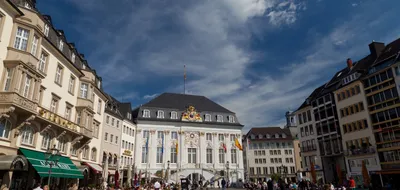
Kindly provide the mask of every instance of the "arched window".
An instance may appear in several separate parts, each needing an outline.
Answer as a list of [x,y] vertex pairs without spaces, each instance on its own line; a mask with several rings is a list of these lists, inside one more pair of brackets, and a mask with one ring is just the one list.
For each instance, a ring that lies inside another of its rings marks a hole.
[[84,159],[88,159],[89,151],[89,146],[87,145],[83,148],[82,155],[82,156]]
[[34,137],[34,131],[32,127],[33,126],[25,125],[22,129],[21,143],[31,145],[33,145]]
[[42,134],[42,146],[40,146],[44,149],[46,149],[50,148],[51,139],[52,139],[51,135],[47,132],[46,132]]
[[74,145],[73,145],[71,149],[71,155],[76,156],[77,156],[77,151],[79,147],[78,143]]
[[97,150],[94,146],[91,150],[91,159],[92,161],[96,161],[97,151]]
[[113,164],[116,166],[118,163],[118,159],[116,155],[114,156],[114,160]]
[[11,123],[8,119],[4,118],[5,119],[0,120],[0,138],[9,138],[9,136],[11,128]]
[[60,137],[58,141],[58,150],[63,153],[66,153],[67,141],[65,137]]

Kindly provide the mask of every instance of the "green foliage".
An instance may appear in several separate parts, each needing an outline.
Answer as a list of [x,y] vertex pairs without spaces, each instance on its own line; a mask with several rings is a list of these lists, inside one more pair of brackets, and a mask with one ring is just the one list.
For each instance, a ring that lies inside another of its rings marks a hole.
[[271,175],[271,179],[274,181],[278,181],[281,177],[281,175],[277,173]]

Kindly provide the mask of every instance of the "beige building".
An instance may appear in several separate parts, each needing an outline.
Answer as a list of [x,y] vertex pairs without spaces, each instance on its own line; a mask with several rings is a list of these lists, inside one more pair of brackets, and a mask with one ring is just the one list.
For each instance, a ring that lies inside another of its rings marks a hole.
[[79,53],[73,43],[67,41],[62,30],[58,30],[53,27],[50,17],[41,15],[35,7],[35,1],[25,0],[0,1],[0,58],[1,62],[0,67],[1,78],[0,83],[0,157],[2,163],[0,169],[0,183],[5,184],[12,188],[30,187],[39,180],[47,180],[51,158],[46,160],[44,153],[51,148],[59,149],[61,156],[58,166],[54,166],[52,174],[52,182],[58,184],[65,185],[70,182],[76,182],[93,183],[101,178],[93,168],[101,168],[95,163],[99,163],[100,151],[99,137],[106,98],[101,89],[101,79],[89,66],[83,55]]

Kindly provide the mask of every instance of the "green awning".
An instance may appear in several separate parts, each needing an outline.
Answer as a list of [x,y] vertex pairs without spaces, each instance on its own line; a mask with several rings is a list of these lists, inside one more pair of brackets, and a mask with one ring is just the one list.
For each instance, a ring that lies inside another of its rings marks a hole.
[[[67,157],[62,156],[56,166],[54,164],[51,171],[51,177],[62,178],[83,178],[83,175],[79,169],[73,164],[71,160]],[[43,177],[48,177],[49,175],[49,166],[46,162],[44,153],[42,152],[26,149],[22,148],[18,148],[24,155],[32,165],[40,176]]]

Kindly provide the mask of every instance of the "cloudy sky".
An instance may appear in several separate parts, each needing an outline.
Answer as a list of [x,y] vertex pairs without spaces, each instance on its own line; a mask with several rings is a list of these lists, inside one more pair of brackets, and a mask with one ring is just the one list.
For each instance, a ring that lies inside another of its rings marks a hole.
[[130,101],[134,106],[139,105],[164,92],[183,93],[183,65],[187,67],[187,93],[206,96],[237,113],[240,122],[247,127],[284,125],[284,114],[288,109],[295,110],[314,89],[328,80],[338,70],[345,66],[346,59],[351,57],[354,61],[369,53],[368,44],[373,40],[387,43],[400,37],[400,26],[396,23],[400,1],[396,0],[111,0],[38,0],[38,8],[42,13],[51,15],[56,28],[64,30],[68,40],[75,43],[79,51],[83,53],[91,65],[103,78],[105,91],[122,101]]

